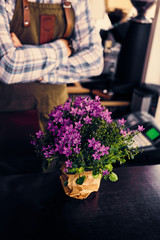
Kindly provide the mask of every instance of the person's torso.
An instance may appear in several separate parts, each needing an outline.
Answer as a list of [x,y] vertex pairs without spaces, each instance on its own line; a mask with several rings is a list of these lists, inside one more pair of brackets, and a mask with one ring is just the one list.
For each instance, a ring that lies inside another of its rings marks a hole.
[[[22,44],[40,44],[50,42],[57,39],[64,38],[70,38],[73,33],[74,29],[74,25],[75,19],[74,11],[71,4],[58,3],[54,4],[50,3],[45,3],[29,2],[26,0],[17,0],[17,1],[14,13],[13,18],[10,24],[10,31],[15,33],[20,40]],[[29,19],[29,24],[28,22]]]

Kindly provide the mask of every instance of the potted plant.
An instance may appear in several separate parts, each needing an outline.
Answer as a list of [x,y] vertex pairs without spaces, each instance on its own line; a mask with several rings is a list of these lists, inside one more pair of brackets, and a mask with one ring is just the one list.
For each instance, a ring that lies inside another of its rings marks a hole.
[[92,191],[98,191],[101,178],[108,179],[113,182],[118,180],[118,176],[113,171],[113,167],[116,162],[122,164],[126,162],[126,158],[131,159],[138,153],[138,149],[132,147],[133,137],[139,133],[139,132],[144,130],[143,126],[138,126],[138,129],[133,131],[125,128],[125,119],[120,119],[114,122],[111,116],[111,112],[100,104],[100,99],[97,95],[94,100],[87,97],[83,98],[79,97],[75,97],[72,101],[71,97],[66,101],[64,105],[56,106],[49,116],[48,125],[44,132],[41,131],[37,132],[35,137],[33,137],[32,143],[35,147],[36,152],[43,160],[43,170],[48,169],[55,161],[60,163],[62,172],[61,181],[66,194],[72,197],[82,199],[87,197]]

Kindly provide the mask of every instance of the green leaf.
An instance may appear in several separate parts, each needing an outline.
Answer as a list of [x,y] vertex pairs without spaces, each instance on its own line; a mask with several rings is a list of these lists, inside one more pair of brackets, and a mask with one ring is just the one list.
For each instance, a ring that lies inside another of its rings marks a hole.
[[106,166],[105,164],[105,169],[106,169],[110,172],[112,172],[113,168],[112,164],[107,164]]
[[113,153],[117,152],[118,150],[119,149],[115,146],[111,146],[110,148],[110,152]]
[[79,167],[81,168],[77,168],[77,172],[78,174],[82,174],[84,171],[84,167]]
[[108,175],[104,175],[106,176],[103,176],[104,180],[107,180],[108,179]]
[[67,186],[68,185],[68,181],[64,181],[64,186]]
[[94,174],[92,173],[93,178],[97,179],[99,176],[99,174]]
[[120,162],[120,164],[123,164],[127,161],[125,159],[121,159]]
[[114,173],[112,172],[109,176],[110,181],[114,182],[118,180],[118,176]]
[[81,177],[80,177],[76,179],[76,183],[79,185],[82,185],[83,184],[86,177],[87,176],[83,176]]
[[112,158],[111,161],[112,163],[116,163],[117,161],[117,159]]
[[73,169],[68,169],[68,173],[71,174],[75,174],[77,172],[77,168],[71,168]]

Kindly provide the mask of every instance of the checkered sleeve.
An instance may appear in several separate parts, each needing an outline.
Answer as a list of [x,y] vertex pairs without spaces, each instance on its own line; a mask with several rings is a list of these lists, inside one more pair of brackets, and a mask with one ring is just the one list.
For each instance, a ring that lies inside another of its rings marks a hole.
[[67,65],[61,64],[57,70],[57,81],[62,83],[66,81],[68,83],[79,81],[84,78],[87,78],[93,76],[100,75],[103,69],[103,51],[102,42],[99,33],[95,28],[94,25],[93,17],[92,17],[88,0],[79,0],[77,5],[73,7],[75,7],[76,20],[75,27],[75,33],[73,43],[75,49],[75,53],[70,57]]
[[66,46],[64,44],[61,40],[56,40],[56,41],[38,46],[29,45],[25,45],[15,48],[10,36],[10,29],[9,25],[8,14],[6,11],[5,0],[0,0],[0,80],[5,83],[32,82],[44,77],[42,83],[48,83],[57,84],[75,82],[87,77],[98,75],[102,72],[103,66],[103,50],[99,33],[96,32],[90,12],[88,0],[75,0],[71,1],[75,11],[75,29],[73,39],[73,44],[75,52],[72,56],[68,58]]
[[8,83],[28,82],[32,82],[52,72],[60,65],[65,65],[68,60],[66,48],[63,42],[59,40],[48,44],[40,45],[42,46],[25,45],[15,48],[11,39],[10,34],[10,30],[8,20],[8,16],[6,12],[5,4],[5,0],[0,0],[0,80],[5,83],[10,84]]

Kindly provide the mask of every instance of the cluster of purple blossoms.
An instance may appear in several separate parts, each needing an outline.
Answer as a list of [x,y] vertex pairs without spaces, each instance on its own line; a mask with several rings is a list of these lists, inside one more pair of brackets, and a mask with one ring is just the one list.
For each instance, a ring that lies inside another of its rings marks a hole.
[[[138,125],[138,129],[136,130],[124,129],[126,130],[120,129],[120,134],[122,134],[124,136],[129,135],[133,133],[133,134],[137,132],[142,132],[146,129],[143,127],[143,124],[142,126]],[[122,119],[119,119],[118,122],[121,126],[125,126],[124,125],[126,121],[126,119],[125,121],[123,117]]]
[[[41,131],[36,132],[36,138],[32,140],[32,144],[37,148],[39,143],[38,150],[43,157],[45,164],[46,164],[44,168],[53,160],[55,156],[64,160],[65,164],[65,169],[63,170],[67,173],[71,168],[87,167],[88,161],[93,161],[89,163],[89,165],[98,166],[103,166],[102,169],[98,169],[105,178],[112,172],[105,168],[106,164],[111,154],[109,156],[109,151],[114,143],[115,137],[117,146],[120,150],[120,145],[123,140],[122,136],[124,136],[124,141],[126,141],[128,135],[132,134],[133,135],[144,130],[143,126],[139,125],[137,130],[133,131],[124,128],[126,120],[123,118],[118,120],[118,124],[116,126],[111,117],[111,112],[100,104],[100,99],[97,95],[94,100],[87,97],[86,98],[76,97],[73,102],[71,98],[66,101],[64,105],[57,106],[50,114],[47,128],[44,133]],[[88,154],[90,155],[86,162],[86,159]],[[103,139],[103,145],[100,140]],[[122,156],[123,160],[126,156]],[[110,141],[110,135],[112,136]],[[107,135],[107,139],[105,139]],[[126,146],[127,148],[127,141]]]
[[[111,116],[111,112],[108,111],[105,107],[101,105],[99,96],[93,100],[87,97],[83,99],[81,97],[77,97],[73,103],[71,99],[68,99],[64,105],[61,105],[55,108],[55,110],[51,112],[50,116],[50,120],[47,127],[48,131],[52,133],[55,138],[55,149],[51,152],[54,154],[59,153],[60,155],[64,154],[68,158],[74,153],[79,154],[81,149],[81,138],[82,140],[81,132],[81,128],[86,124],[92,124],[92,120],[95,118],[99,118],[103,119],[108,123],[112,122]],[[101,148],[95,152],[94,159],[98,159],[105,154],[104,146],[101,146]],[[44,154],[49,157],[52,149],[48,151],[45,151]],[[41,137],[41,134],[39,132],[38,137]]]
[[59,129],[58,127],[53,125],[50,127],[51,125],[48,125],[48,128],[50,132],[52,132],[55,137],[55,150],[54,148],[55,153],[57,152],[60,154],[64,154],[67,158],[73,154],[73,152],[77,154],[80,152],[80,147],[79,147],[81,143],[81,135],[79,131],[79,129],[83,126],[80,122],[76,122],[74,126],[69,119],[67,122],[66,119],[63,119],[61,127]]
[[69,160],[65,161],[65,167],[67,167],[63,170],[67,173],[68,172],[68,168],[72,168],[72,166],[73,162],[68,159]]
[[53,154],[54,156],[55,152],[52,146],[48,145],[47,147],[42,147],[42,151],[46,159],[48,159],[52,157]]
[[100,160],[100,157],[106,155],[104,154],[108,155],[110,153],[108,152],[109,148],[108,145],[106,148],[104,145],[100,145],[102,144],[98,141],[96,141],[94,137],[92,139],[88,139],[89,144],[88,147],[93,148],[94,151],[95,149],[95,153],[93,154],[92,155],[95,161],[96,160]]
[[111,118],[111,112],[107,111],[109,110],[105,108],[105,107],[101,105],[100,100],[101,99],[97,96],[96,95],[95,100],[93,100],[87,97],[83,99],[81,97],[77,97],[74,102],[70,112],[72,114],[75,116],[78,115],[84,117],[83,120],[85,121],[86,125],[87,123],[92,124],[92,119],[95,118],[99,118],[104,119],[107,123],[111,123],[113,121]]

